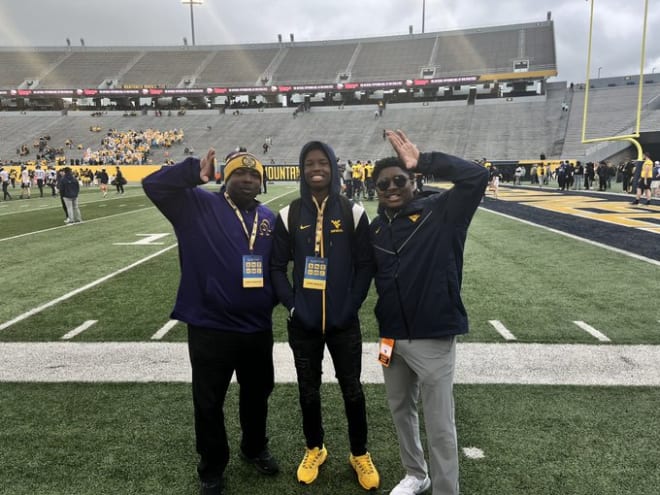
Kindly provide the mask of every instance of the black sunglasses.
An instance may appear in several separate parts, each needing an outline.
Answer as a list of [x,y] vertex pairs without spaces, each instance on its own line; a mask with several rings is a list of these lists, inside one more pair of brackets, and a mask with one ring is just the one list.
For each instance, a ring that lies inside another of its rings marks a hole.
[[389,179],[385,179],[381,180],[376,183],[377,188],[381,191],[386,191],[390,187],[390,183],[393,182],[395,186],[400,188],[405,186],[408,180],[408,177],[401,175],[396,175]]

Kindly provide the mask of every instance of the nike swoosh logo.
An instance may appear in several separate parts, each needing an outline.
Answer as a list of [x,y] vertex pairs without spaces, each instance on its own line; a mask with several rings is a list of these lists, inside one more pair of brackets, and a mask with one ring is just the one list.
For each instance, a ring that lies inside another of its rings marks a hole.
[[310,225],[312,224],[307,224],[309,225],[300,225],[300,230],[304,230],[312,226]]

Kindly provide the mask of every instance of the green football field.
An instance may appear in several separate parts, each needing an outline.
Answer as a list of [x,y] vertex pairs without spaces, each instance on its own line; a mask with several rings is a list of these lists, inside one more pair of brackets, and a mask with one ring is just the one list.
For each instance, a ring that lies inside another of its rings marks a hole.
[[[49,343],[80,343],[153,342],[153,336],[167,325],[178,282],[177,245],[170,226],[134,184],[121,197],[112,193],[103,199],[95,188],[81,191],[83,225],[65,226],[59,198],[46,197],[0,203],[0,256],[2,271],[0,294],[0,346],[31,342],[42,353]],[[657,494],[660,483],[657,448],[660,438],[660,387],[607,385],[609,375],[623,367],[634,377],[635,363],[612,360],[602,370],[602,384],[579,386],[556,383],[526,385],[459,383],[456,387],[462,494]],[[9,380],[0,374],[0,494],[196,494],[195,463],[189,383],[124,383],[59,381],[52,383]],[[659,265],[479,209],[467,240],[463,295],[470,316],[471,332],[459,341],[466,344],[604,346],[660,345]],[[304,450],[295,384],[279,383],[272,397],[269,424],[272,451],[279,459],[283,471],[273,479],[260,477],[234,455],[227,473],[228,494],[361,494],[347,461],[346,425],[337,384],[324,384],[326,439],[330,455],[318,481],[307,488],[295,482],[295,469]],[[381,493],[387,493],[403,474],[382,384],[366,384],[370,425],[370,450],[382,475]],[[260,199],[275,211],[297,196],[296,184],[274,184]],[[377,331],[372,311],[375,298],[373,288],[361,311],[366,342],[376,341]],[[238,445],[236,391],[233,385],[226,414],[233,449]],[[158,338],[161,343],[185,343],[185,325],[176,324]],[[284,311],[275,309],[275,341],[285,343]],[[596,329],[609,340],[601,341],[584,328]],[[375,212],[375,203],[364,202],[371,217]],[[516,337],[507,342],[502,327]]]

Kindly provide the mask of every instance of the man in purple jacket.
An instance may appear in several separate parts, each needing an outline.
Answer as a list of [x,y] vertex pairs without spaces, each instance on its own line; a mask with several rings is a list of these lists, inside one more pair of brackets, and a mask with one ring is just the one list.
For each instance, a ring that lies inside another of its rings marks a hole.
[[268,399],[274,387],[272,317],[275,298],[271,285],[269,263],[275,217],[273,213],[255,199],[262,184],[263,166],[257,158],[246,152],[229,154],[224,169],[225,186],[217,193],[196,187],[214,178],[215,151],[211,149],[203,159],[188,157],[181,163],[160,169],[142,180],[145,193],[172,224],[178,240],[181,276],[176,302],[171,317],[187,323],[189,352],[191,363],[196,445],[200,458],[198,469],[202,494],[222,495],[224,487],[223,475],[229,459],[229,449],[224,422],[223,404],[234,371],[240,387],[241,456],[263,474],[276,474],[280,469],[269,451],[266,430]]

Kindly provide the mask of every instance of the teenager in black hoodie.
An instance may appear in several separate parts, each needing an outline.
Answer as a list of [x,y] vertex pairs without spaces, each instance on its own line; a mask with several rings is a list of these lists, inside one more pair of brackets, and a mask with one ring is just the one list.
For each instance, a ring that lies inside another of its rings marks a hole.
[[[360,380],[362,351],[362,342],[358,311],[368,292],[373,269],[369,240],[368,218],[363,208],[357,204],[347,205],[347,199],[340,195],[340,175],[334,151],[326,144],[314,140],[304,146],[300,155],[300,199],[280,211],[275,225],[271,266],[271,279],[279,300],[289,311],[288,334],[296,365],[306,447],[304,457],[297,470],[298,481],[308,485],[317,479],[320,467],[327,457],[322,423],[320,393],[323,354],[326,346],[330,352],[343,397],[347,419],[351,452],[349,462],[357,474],[360,485],[366,490],[378,488],[380,480],[367,448],[367,424],[365,400]],[[288,263],[293,260],[293,282],[288,279]]]

